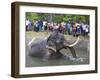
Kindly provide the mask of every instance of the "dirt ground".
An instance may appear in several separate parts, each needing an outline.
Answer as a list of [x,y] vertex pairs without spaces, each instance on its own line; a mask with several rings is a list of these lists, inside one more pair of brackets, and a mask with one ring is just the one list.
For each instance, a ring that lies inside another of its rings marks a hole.
[[[48,36],[50,33],[46,32],[41,32],[27,31],[26,34],[26,41],[25,39],[26,47],[26,57],[25,55],[26,63],[26,67],[30,67],[43,66],[54,66],[58,65],[56,66],[65,65],[76,65],[89,64],[89,37],[86,37],[80,36],[80,39],[78,44],[74,46],[74,48],[78,57],[80,58],[76,60],[64,59],[58,59],[45,61],[45,62],[38,58],[29,56],[28,53],[28,46],[27,45],[32,38],[35,37],[38,39],[44,38]],[[71,54],[69,50],[67,49],[68,50],[63,49],[62,51],[61,49],[61,52],[69,57],[71,57]],[[66,39],[72,41],[73,42],[76,38],[71,35],[64,35]]]

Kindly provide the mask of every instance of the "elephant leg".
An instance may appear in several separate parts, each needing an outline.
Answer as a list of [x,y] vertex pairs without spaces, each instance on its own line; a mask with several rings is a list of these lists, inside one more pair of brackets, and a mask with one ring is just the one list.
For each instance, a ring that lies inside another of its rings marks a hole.
[[55,54],[56,58],[62,58],[64,55],[59,51],[58,50]]
[[73,47],[68,47],[72,54],[73,58],[77,58],[75,50]]

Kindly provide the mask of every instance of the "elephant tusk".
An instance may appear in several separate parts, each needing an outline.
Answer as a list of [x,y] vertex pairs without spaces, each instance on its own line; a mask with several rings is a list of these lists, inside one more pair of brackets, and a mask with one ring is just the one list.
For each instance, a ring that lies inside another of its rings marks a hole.
[[50,34],[45,37],[44,36],[44,40],[47,40],[49,38]]
[[51,49],[52,51],[56,52],[56,49],[47,45],[46,47],[47,49]]
[[76,45],[79,41],[79,36],[77,39],[73,44],[69,45],[68,46],[68,47],[72,47]]
[[34,36],[30,42],[29,40],[29,43],[27,44],[29,47],[36,38]]

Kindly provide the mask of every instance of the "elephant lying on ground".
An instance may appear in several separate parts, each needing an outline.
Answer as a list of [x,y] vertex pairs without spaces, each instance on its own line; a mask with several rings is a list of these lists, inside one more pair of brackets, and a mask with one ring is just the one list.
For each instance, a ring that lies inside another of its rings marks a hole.
[[73,58],[77,58],[76,53],[73,47],[73,46],[77,44],[79,40],[79,38],[77,38],[77,40],[71,44],[66,40],[63,34],[56,31],[52,32],[48,38],[44,40],[39,41],[36,43],[32,42],[34,41],[33,39],[29,45],[29,55],[32,56],[42,58],[46,60],[58,58],[64,57],[64,55],[59,51],[64,48],[66,49],[69,48],[70,52],[71,51]]

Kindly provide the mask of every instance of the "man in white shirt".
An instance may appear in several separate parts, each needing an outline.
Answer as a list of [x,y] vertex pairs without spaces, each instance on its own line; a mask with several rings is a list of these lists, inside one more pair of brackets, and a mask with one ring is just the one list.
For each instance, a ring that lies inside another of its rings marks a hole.
[[26,20],[26,31],[28,31],[30,22],[29,20]]

